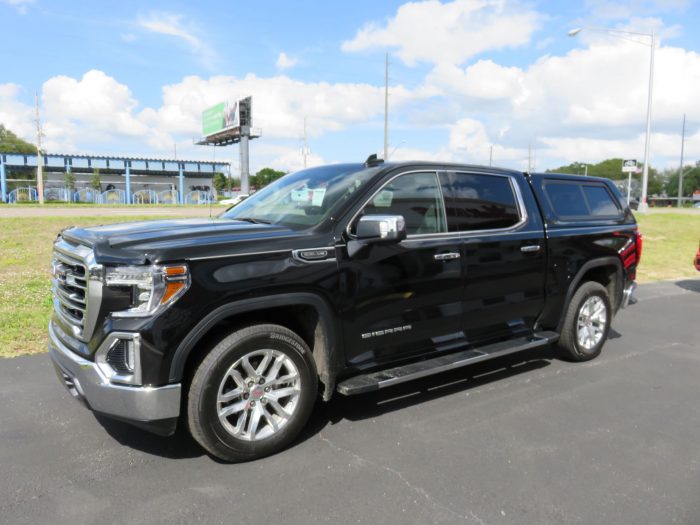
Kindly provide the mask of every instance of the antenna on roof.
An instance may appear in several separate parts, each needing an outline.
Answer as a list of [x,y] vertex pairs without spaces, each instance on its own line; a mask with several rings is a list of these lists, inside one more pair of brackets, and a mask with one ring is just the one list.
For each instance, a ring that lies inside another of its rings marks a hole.
[[366,159],[365,163],[365,167],[372,167],[377,166],[384,163],[384,160],[378,158],[377,154],[372,154]]

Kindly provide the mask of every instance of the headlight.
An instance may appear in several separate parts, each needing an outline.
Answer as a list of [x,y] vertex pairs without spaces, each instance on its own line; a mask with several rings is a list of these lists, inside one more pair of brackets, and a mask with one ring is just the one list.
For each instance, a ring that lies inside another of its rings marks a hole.
[[152,266],[131,266],[107,268],[105,272],[105,285],[109,287],[131,288],[131,305],[128,309],[111,313],[115,317],[143,317],[153,315],[174,302],[188,289],[190,281],[187,265],[174,265],[160,266],[154,265]]

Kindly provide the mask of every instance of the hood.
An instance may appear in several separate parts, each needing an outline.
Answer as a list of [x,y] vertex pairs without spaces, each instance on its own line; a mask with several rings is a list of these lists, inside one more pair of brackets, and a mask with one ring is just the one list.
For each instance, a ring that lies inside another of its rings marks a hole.
[[160,220],[114,224],[85,228],[71,228],[63,231],[61,235],[68,240],[89,246],[93,249],[97,263],[106,264],[145,264],[187,259],[231,255],[242,253],[292,248],[302,233],[280,225],[254,224],[243,221],[217,218],[213,219],[188,219]]

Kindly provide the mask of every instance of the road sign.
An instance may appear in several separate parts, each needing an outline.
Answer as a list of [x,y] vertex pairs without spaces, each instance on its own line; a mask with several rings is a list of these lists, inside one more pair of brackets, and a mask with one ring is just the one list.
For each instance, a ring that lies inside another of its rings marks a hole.
[[633,173],[637,172],[637,160],[635,159],[628,159],[623,161],[622,170],[622,172],[627,173]]

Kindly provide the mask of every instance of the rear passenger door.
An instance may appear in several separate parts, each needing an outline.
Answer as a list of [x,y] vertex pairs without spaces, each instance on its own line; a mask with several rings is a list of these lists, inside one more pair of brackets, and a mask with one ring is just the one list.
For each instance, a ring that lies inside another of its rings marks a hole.
[[472,344],[479,344],[498,339],[522,335],[531,331],[544,305],[544,291],[546,252],[543,224],[532,193],[523,175],[514,173],[452,171],[440,173],[440,177],[446,204],[446,214],[449,232],[459,232],[462,246],[464,279],[462,327],[467,341]]

